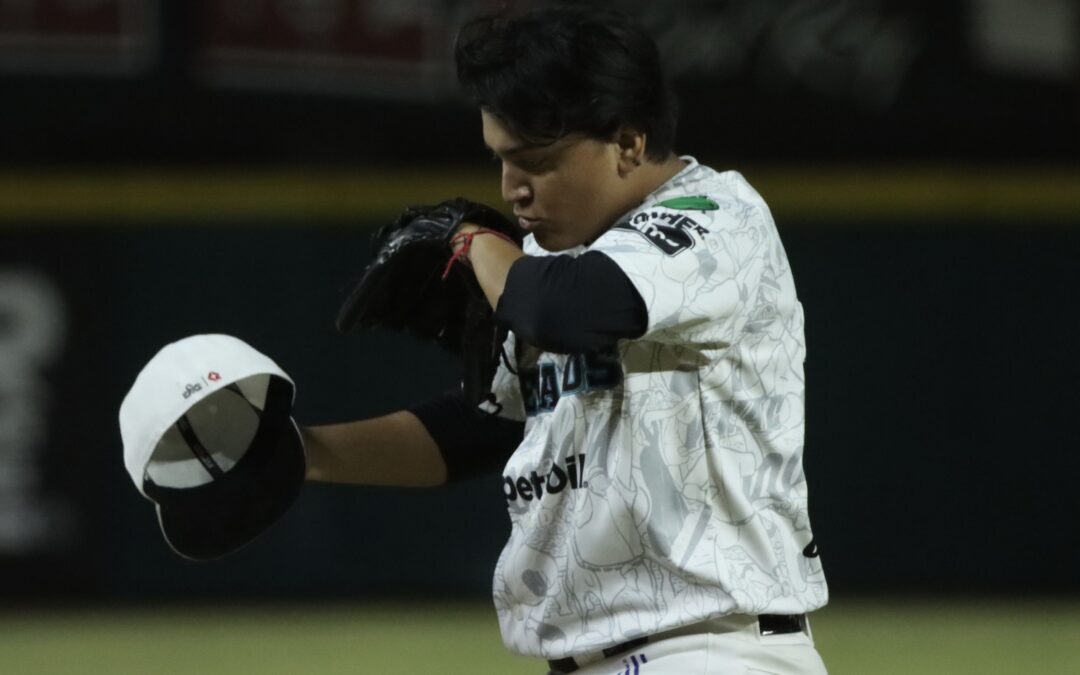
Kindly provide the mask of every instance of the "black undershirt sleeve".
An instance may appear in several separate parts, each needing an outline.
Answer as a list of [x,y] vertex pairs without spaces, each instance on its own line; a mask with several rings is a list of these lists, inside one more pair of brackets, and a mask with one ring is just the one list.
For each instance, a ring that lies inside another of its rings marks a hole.
[[[598,252],[588,252],[576,258],[565,255],[521,258],[512,265],[496,313],[498,320],[507,324],[519,339],[551,352],[560,353],[585,353],[612,346],[620,339],[640,337],[647,329],[647,311],[642,298],[626,275],[613,260]],[[524,437],[524,423],[491,415],[468,403],[459,389],[408,408],[418,418],[435,441],[447,466],[449,483],[499,472]]]
[[647,312],[644,301],[628,277],[612,259],[600,252],[592,251],[575,258],[567,255],[521,257],[511,266],[496,312],[497,318],[511,329],[517,337],[546,351],[557,353],[585,353],[612,346],[620,339],[640,337],[647,329]]
[[457,389],[409,408],[410,412],[417,416],[435,441],[446,464],[449,483],[500,472],[513,452],[522,441],[524,433],[524,422],[519,422],[491,415],[466,402],[462,391]]

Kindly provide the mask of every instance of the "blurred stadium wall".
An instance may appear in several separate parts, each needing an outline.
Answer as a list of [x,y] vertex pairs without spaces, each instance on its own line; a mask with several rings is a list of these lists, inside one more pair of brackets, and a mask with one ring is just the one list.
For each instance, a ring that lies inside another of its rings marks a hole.
[[[198,332],[234,333],[274,357],[299,383],[297,418],[312,424],[389,411],[454,384],[457,366],[435,348],[383,334],[343,337],[333,333],[335,306],[367,258],[369,232],[406,205],[460,194],[497,203],[497,173],[480,143],[478,116],[454,91],[448,57],[453,25],[496,2],[259,1],[29,1],[0,4],[0,570],[4,598],[94,598],[483,596],[507,527],[499,482],[481,480],[431,492],[310,486],[286,518],[252,546],[220,562],[192,566],[174,557],[162,541],[149,503],[139,497],[124,471],[116,416],[120,401],[141,366],[165,343]],[[672,72],[683,110],[679,149],[717,167],[741,170],[772,204],[807,312],[809,421],[806,460],[815,528],[834,590],[1079,591],[1077,406],[1080,263],[1080,10],[1069,0],[852,3],[845,0],[651,3],[615,2],[653,28]]]

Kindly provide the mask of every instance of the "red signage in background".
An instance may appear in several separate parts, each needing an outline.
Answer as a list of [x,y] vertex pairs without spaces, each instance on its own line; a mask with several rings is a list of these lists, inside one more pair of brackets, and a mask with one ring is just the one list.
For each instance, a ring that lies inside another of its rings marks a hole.
[[506,7],[512,8],[532,4],[524,0],[510,2],[491,0],[440,2],[369,0],[246,0],[220,1],[204,0],[198,4],[201,41],[197,70],[208,80],[231,86],[332,91],[395,98],[425,98],[445,92],[450,86],[451,46],[458,26],[469,16]]
[[90,73],[98,72],[130,74],[144,70],[148,66],[156,43],[157,0],[23,0],[19,2],[0,2],[0,68],[10,71],[38,72],[43,71]]

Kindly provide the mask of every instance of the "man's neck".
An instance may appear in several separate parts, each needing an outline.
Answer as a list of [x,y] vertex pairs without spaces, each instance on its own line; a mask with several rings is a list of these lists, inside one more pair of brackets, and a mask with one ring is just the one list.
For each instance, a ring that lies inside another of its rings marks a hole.
[[669,181],[689,164],[673,153],[668,158],[659,163],[647,162],[643,163],[639,170],[640,174],[640,201]]

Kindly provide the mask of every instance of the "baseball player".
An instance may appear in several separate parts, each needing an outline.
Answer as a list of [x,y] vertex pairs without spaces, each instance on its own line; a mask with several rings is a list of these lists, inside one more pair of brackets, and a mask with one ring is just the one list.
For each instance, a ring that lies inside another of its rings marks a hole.
[[305,429],[309,479],[367,484],[433,485],[499,471],[513,528],[495,569],[493,593],[504,642],[514,652],[546,660],[551,674],[825,673],[812,639],[807,614],[827,603],[827,589],[810,525],[802,460],[804,429],[803,316],[786,255],[765,202],[738,172],[714,170],[674,151],[675,104],[663,78],[655,43],[627,17],[606,11],[572,7],[473,20],[460,33],[455,53],[459,79],[480,109],[484,142],[502,168],[502,191],[525,235],[522,243],[464,199],[406,214],[398,225],[425,232],[442,222],[448,267],[469,274],[504,333],[497,367],[482,398],[455,392],[386,417]]

